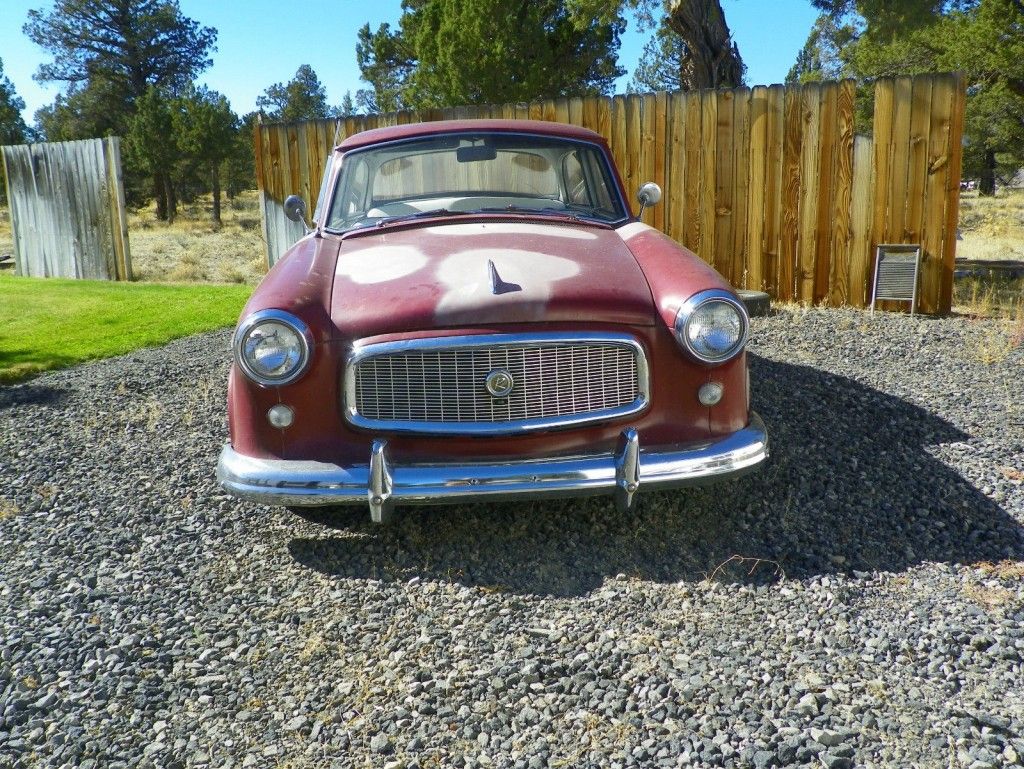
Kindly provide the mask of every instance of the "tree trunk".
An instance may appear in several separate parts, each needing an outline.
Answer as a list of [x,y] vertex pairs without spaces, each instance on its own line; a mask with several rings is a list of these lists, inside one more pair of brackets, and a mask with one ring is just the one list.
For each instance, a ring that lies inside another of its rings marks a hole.
[[164,186],[164,194],[166,201],[167,221],[172,224],[175,219],[177,212],[177,201],[172,182],[168,174],[163,174]]
[[991,196],[995,194],[995,179],[996,161],[995,152],[992,150],[985,150],[985,162],[982,170],[979,187],[979,195]]
[[213,199],[212,216],[214,225],[219,228],[222,224],[221,215],[221,190],[219,168],[219,163],[212,163],[212,177],[211,182]]
[[695,90],[705,88],[733,88],[741,86],[745,69],[737,47],[733,41],[719,0],[672,0],[668,17],[668,26],[682,38],[687,50],[682,60],[680,79],[684,90]]
[[157,209],[156,215],[158,220],[163,221],[167,221],[167,200],[163,174],[159,172],[153,175],[154,196],[156,201]]

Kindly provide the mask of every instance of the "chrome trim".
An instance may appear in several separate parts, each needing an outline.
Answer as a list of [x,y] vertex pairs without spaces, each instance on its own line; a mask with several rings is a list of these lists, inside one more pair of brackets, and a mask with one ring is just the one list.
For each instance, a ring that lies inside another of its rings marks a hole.
[[[270,505],[309,506],[364,504],[375,491],[390,504],[428,504],[617,494],[621,503],[635,504],[636,490],[680,487],[731,478],[752,470],[769,456],[767,432],[758,414],[751,412],[749,425],[728,436],[689,444],[642,447],[634,429],[625,430],[615,453],[593,453],[576,456],[508,461],[464,462],[399,465],[388,464],[384,442],[374,442],[369,463],[350,466],[311,461],[260,459],[236,453],[229,444],[222,449],[216,474],[222,487],[235,496]],[[630,480],[636,485],[630,493]]]
[[[674,324],[674,331],[677,340],[687,353],[701,363],[716,365],[723,363],[733,358],[743,350],[748,340],[750,324],[749,315],[743,303],[733,293],[720,289],[711,289],[696,293],[687,299],[678,310]],[[743,326],[743,330],[740,339],[732,350],[725,356],[714,358],[705,357],[695,351],[690,345],[684,332],[686,324],[698,308],[709,301],[722,301],[734,307],[739,313]]]
[[[416,339],[356,346],[347,360],[343,380],[342,410],[347,421],[357,427],[378,432],[453,435],[508,435],[560,428],[569,428],[596,422],[620,419],[643,411],[648,407],[650,395],[650,376],[646,355],[642,346],[634,337],[625,334],[594,332],[542,332],[529,334],[487,334]],[[557,345],[572,346],[582,344],[627,346],[634,351],[637,370],[637,397],[632,403],[619,407],[573,415],[500,422],[413,422],[369,419],[356,412],[356,366],[365,359],[381,355],[428,350],[448,350],[505,345],[538,347]]]
[[[234,360],[246,377],[258,384],[265,387],[281,386],[295,381],[305,373],[311,363],[314,338],[307,324],[293,314],[277,309],[265,309],[254,312],[241,321],[236,328],[232,345]],[[242,347],[247,336],[256,326],[265,321],[274,321],[290,327],[296,332],[302,343],[302,362],[294,371],[285,377],[273,379],[263,377],[252,370],[242,354]]]

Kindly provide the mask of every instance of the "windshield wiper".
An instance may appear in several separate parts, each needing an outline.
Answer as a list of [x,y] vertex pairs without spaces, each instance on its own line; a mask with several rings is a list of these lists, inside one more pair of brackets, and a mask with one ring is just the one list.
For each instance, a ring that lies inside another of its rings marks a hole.
[[607,220],[597,215],[596,209],[585,208],[581,211],[576,209],[547,207],[543,208],[536,208],[524,206],[509,205],[502,207],[487,207],[473,210],[482,213],[518,213],[557,217],[575,222],[607,228],[611,226]]
[[575,221],[584,221],[576,214],[564,209],[549,207],[540,208],[524,206],[511,205],[500,207],[483,207],[473,210],[484,213],[516,213],[537,214],[562,217],[571,219]]
[[440,208],[424,211],[420,211],[413,213],[385,217],[380,219],[371,226],[382,227],[392,224],[423,218],[459,215],[463,215],[467,212],[450,210],[446,208]]

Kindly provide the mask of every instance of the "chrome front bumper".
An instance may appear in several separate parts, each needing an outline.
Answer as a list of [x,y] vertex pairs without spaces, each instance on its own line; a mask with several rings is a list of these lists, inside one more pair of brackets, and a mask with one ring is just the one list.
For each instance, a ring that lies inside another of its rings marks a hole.
[[620,509],[630,509],[639,490],[693,485],[733,477],[752,469],[769,456],[767,434],[762,420],[753,412],[748,426],[726,437],[698,443],[673,446],[641,447],[636,429],[624,429],[615,452],[543,459],[479,462],[396,465],[389,460],[386,440],[374,440],[368,464],[349,467],[312,461],[258,459],[239,454],[226,444],[221,453],[217,470],[218,481],[232,495],[270,505],[313,506],[368,503],[373,521],[384,522],[390,517],[394,504],[429,504],[531,498],[568,497],[613,494]]

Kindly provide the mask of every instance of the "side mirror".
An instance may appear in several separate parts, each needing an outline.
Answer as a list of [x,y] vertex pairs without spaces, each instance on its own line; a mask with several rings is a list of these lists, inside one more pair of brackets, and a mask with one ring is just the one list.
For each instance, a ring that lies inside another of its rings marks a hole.
[[662,194],[660,186],[653,182],[646,182],[640,188],[637,194],[637,198],[641,205],[641,208],[638,217],[642,216],[644,209],[660,202]]
[[284,212],[287,218],[292,221],[305,223],[306,205],[303,199],[299,196],[294,194],[288,196],[284,202]]

